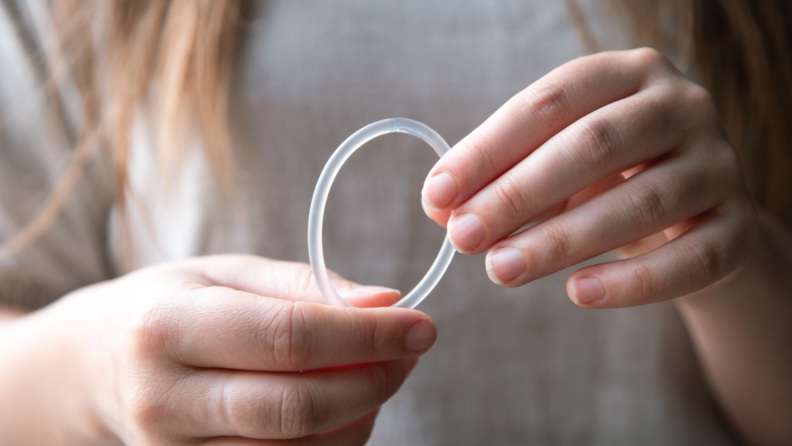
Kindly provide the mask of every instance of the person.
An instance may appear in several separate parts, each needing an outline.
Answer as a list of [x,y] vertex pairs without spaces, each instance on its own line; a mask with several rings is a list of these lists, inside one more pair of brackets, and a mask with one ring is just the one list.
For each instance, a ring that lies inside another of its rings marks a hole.
[[[786,26],[792,16],[783,2],[626,2],[614,10],[540,1],[459,2],[269,2],[251,6],[233,1],[64,2],[2,2],[0,97],[3,120],[0,130],[0,297],[4,303],[0,325],[0,437],[4,444],[361,444],[371,438],[372,444],[790,444],[792,306],[785,280],[792,265],[790,230],[777,219],[788,215],[790,56]],[[460,255],[421,311],[385,307],[400,297],[393,289],[360,285],[334,275],[336,287],[357,309],[324,306],[305,262],[307,209],[315,178],[337,143],[370,121],[400,115],[424,121],[456,145],[439,162],[417,141],[387,136],[374,141],[345,167],[328,204],[325,234],[329,265],[346,275],[405,289],[425,272],[446,227]],[[658,51],[646,48],[582,55],[603,40],[626,46],[611,25],[617,17],[670,56],[688,77]],[[574,307],[559,298],[563,279]],[[428,225],[418,205],[440,226]]]

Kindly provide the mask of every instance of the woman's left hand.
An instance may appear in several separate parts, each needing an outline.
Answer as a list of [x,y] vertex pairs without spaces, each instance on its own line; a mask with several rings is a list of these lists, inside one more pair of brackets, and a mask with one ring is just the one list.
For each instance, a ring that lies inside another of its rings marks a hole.
[[[738,157],[724,133],[715,106],[707,91],[684,77],[659,53],[650,48],[585,56],[560,67],[512,98],[485,122],[453,148],[429,173],[423,192],[424,207],[431,218],[447,228],[458,251],[473,255],[489,250],[485,264],[490,278],[502,286],[517,287],[617,248],[622,248],[622,260],[578,269],[568,280],[567,290],[574,303],[589,308],[627,307],[666,300],[704,289],[738,269],[748,259],[758,230],[756,212],[744,183]],[[534,226],[515,234],[521,227],[535,222]]]

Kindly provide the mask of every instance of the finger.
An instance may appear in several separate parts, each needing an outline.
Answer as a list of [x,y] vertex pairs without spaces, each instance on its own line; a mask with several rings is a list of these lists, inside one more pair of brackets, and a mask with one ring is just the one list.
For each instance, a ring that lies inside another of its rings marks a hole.
[[[706,103],[706,99],[691,99],[692,95],[706,97],[706,93],[698,86],[683,87],[667,82],[652,86],[634,95],[601,108],[566,128],[521,162],[479,191],[454,211],[448,224],[449,233],[457,248],[467,253],[477,254],[490,248],[493,244],[512,233],[533,218],[590,186],[630,168],[650,161],[678,147],[694,127],[700,126],[713,115],[684,106],[684,113],[680,112],[680,103]],[[690,119],[690,113],[698,118]]]
[[174,360],[191,366],[270,371],[308,370],[350,364],[376,362],[416,356],[425,352],[436,340],[436,327],[429,317],[419,311],[399,308],[381,308],[371,309],[341,308],[306,302],[293,302],[269,298],[221,287],[198,288],[181,294],[167,302],[176,308],[168,311],[156,309],[143,316],[137,329],[139,339],[155,339],[147,345],[163,345],[162,353]]
[[602,53],[577,59],[553,71],[508,101],[479,127],[461,141],[434,166],[428,175],[422,193],[428,206],[437,209],[454,209],[479,190],[523,159],[557,133],[582,117],[606,105],[629,96],[640,90],[644,82],[648,80],[646,73],[673,70],[672,65],[654,50],[642,49],[628,52]]
[[200,444],[210,446],[217,445],[244,446],[307,446],[338,445],[353,446],[366,444],[372,433],[378,410],[376,410],[344,425],[305,437],[291,440],[260,440],[237,437],[217,437],[206,440]]
[[734,260],[744,258],[755,238],[746,223],[747,219],[727,210],[731,205],[725,205],[694,220],[694,225],[680,236],[652,251],[633,258],[583,268],[575,272],[567,281],[567,290],[570,297],[577,305],[587,308],[614,308],[634,306],[663,301],[686,295],[711,285],[735,269]]
[[422,197],[422,206],[423,210],[428,217],[433,220],[438,224],[443,227],[447,227],[447,222],[451,215],[451,211],[445,210],[438,210],[434,209],[429,205],[424,197]]
[[[722,178],[711,173],[717,170],[704,168],[703,151],[692,155],[675,157],[632,177],[620,185],[576,208],[496,244],[486,257],[487,271],[492,281],[507,286],[519,286],[663,230],[714,207],[731,192]],[[709,162],[718,162],[708,157]]]
[[601,193],[606,191],[619,184],[623,181],[621,176],[617,175],[606,179],[598,183],[575,195],[568,200],[554,206],[535,217],[520,228],[514,235],[568,211],[575,208],[586,201]]
[[[367,287],[360,286],[352,292],[344,295],[344,299],[351,305],[358,308],[372,308],[389,307],[401,300],[401,296],[400,292],[381,287]],[[388,290],[390,291],[379,291],[379,289]]]
[[185,395],[201,395],[187,407],[193,407],[184,434],[199,436],[237,436],[260,439],[287,439],[304,437],[346,424],[374,410],[394,395],[415,365],[417,358],[401,360],[300,373],[264,373],[212,370],[199,373],[179,383]]
[[[197,282],[207,286],[223,286],[264,296],[293,301],[303,301],[326,303],[314,280],[310,265],[304,263],[277,261],[257,256],[243,255],[222,255],[197,258],[187,262],[187,267],[193,270]],[[363,307],[388,306],[398,301],[401,297],[400,291],[389,288],[376,286],[363,286],[347,280],[332,271],[328,271],[334,287],[341,296],[354,306]]]
[[619,248],[618,253],[620,258],[625,258],[634,257],[645,253],[655,249],[665,244],[670,240],[667,234],[667,231],[663,231],[649,236]]
[[565,212],[572,210],[591,199],[617,186],[623,182],[624,178],[620,175],[614,175],[603,180],[574,195],[564,202],[558,204],[548,209],[534,218],[524,225],[523,230],[548,220]]

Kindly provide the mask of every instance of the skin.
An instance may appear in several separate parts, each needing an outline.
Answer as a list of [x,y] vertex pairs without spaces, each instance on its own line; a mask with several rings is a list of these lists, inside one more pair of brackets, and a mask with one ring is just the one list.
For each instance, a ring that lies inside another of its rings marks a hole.
[[[142,270],[123,277],[76,291],[42,310],[27,315],[7,310],[0,313],[0,401],[13,401],[0,418],[0,444],[174,445],[362,445],[368,440],[379,406],[392,396],[436,338],[436,326],[423,312],[398,308],[339,308],[324,306],[307,265],[246,256],[219,256],[202,258]],[[394,290],[358,286],[335,276],[333,285],[354,304],[362,307],[388,305],[400,298]]]
[[448,229],[456,248],[464,254],[486,253],[486,269],[494,283],[515,288],[617,248],[622,259],[576,270],[567,281],[567,292],[574,303],[584,308],[603,309],[643,305],[675,299],[693,338],[712,389],[732,423],[751,445],[792,445],[792,305],[787,278],[792,274],[792,238],[788,230],[769,216],[757,212],[744,183],[738,158],[721,127],[715,104],[706,90],[684,77],[659,53],[651,48],[586,56],[561,66],[512,98],[447,154],[430,170],[422,194],[426,214]]
[[[786,280],[792,270],[792,238],[785,227],[755,209],[746,190],[737,157],[719,125],[716,109],[707,92],[684,77],[652,49],[591,55],[562,66],[514,97],[448,154],[431,170],[423,192],[426,212],[449,231],[463,254],[487,253],[487,272],[498,285],[517,287],[618,247],[623,259],[578,270],[569,278],[567,291],[577,306],[594,309],[617,308],[675,299],[687,323],[711,385],[724,410],[749,443],[757,445],[792,444],[792,359],[792,305]],[[364,444],[370,433],[378,407],[398,389],[417,359],[436,340],[436,329],[427,315],[408,309],[336,308],[322,306],[307,266],[258,258],[233,256],[198,259],[142,270],[119,279],[79,290],[31,315],[0,308],[0,345],[8,346],[0,357],[0,401],[16,401],[14,408],[0,416],[0,444],[243,444],[281,445]],[[361,288],[335,277],[336,287],[358,307],[389,305],[399,297],[394,291]],[[494,253],[507,248],[515,249],[499,259]],[[510,235],[527,224],[534,225],[520,234]]]

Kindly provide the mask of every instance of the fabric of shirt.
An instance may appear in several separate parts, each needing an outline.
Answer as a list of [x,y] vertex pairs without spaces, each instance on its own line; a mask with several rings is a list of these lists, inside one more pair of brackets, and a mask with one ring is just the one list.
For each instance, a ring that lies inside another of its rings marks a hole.
[[[137,267],[213,253],[246,252],[278,259],[307,262],[307,216],[313,188],[325,161],[344,139],[365,124],[398,115],[427,123],[452,145],[474,129],[508,99],[556,67],[585,53],[561,1],[495,0],[467,2],[448,0],[370,1],[276,0],[260,4],[242,27],[229,116],[241,206],[228,205],[214,183],[197,141],[193,140],[171,192],[163,195],[146,117],[141,115],[135,125],[131,158],[132,236]],[[735,445],[708,391],[683,321],[671,302],[617,310],[587,310],[576,307],[566,295],[565,282],[573,268],[515,289],[498,287],[487,278],[483,256],[457,255],[437,289],[418,307],[436,320],[440,337],[403,386],[380,412],[370,445]],[[423,215],[419,196],[425,176],[438,158],[426,144],[408,135],[386,135],[367,144],[343,167],[330,195],[325,217],[324,244],[328,266],[355,282],[399,288],[405,294],[421,279],[438,252],[445,232]],[[3,2],[0,17],[0,241],[7,240],[28,223],[58,181],[72,156],[78,120],[68,98],[74,95],[66,81],[57,93],[66,98],[65,118],[52,112],[41,64],[49,28],[41,1],[21,3]],[[55,224],[29,248],[0,265],[0,300],[29,308],[40,307],[79,287],[113,277],[119,269],[114,237],[118,229],[107,162],[100,157],[91,163]],[[587,263],[614,260],[611,254]]]

